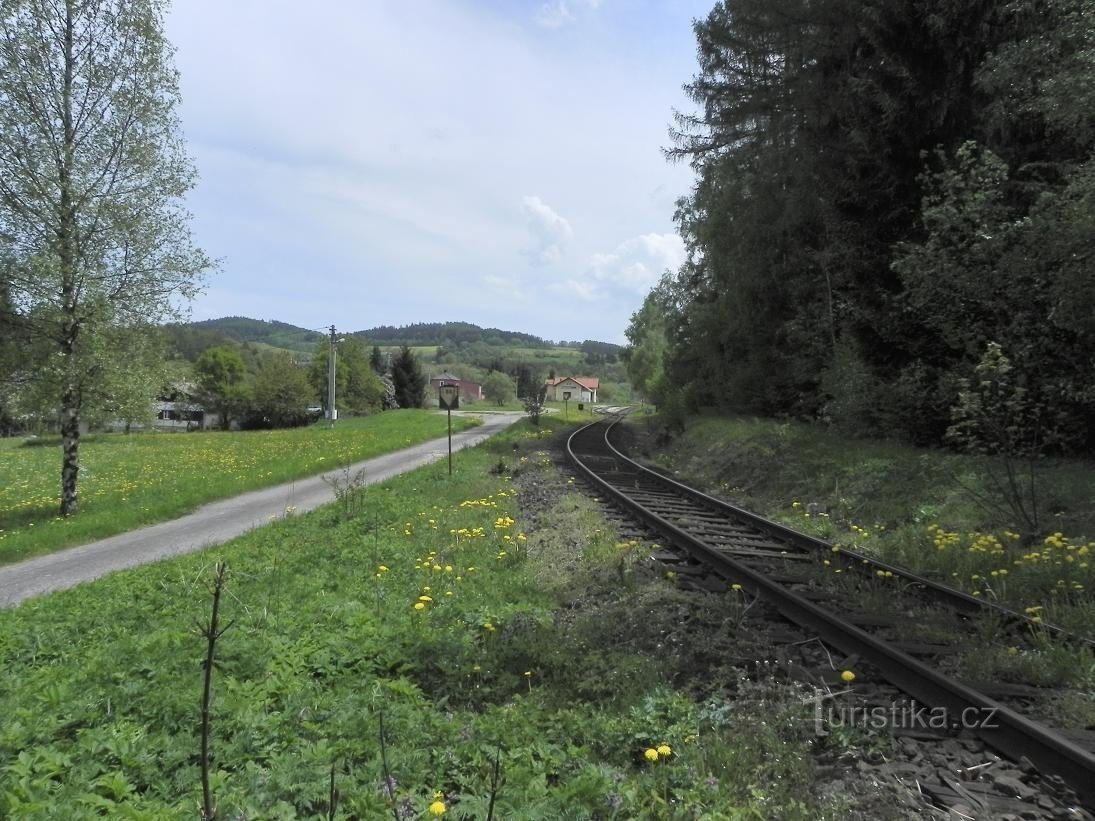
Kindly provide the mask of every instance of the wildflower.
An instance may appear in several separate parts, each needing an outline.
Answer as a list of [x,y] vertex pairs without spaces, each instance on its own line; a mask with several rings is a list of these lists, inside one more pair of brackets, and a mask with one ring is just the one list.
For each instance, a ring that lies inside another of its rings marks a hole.
[[426,595],[422,595],[419,597],[419,601],[422,602],[428,603],[433,601],[433,600],[430,596]]
[[672,748],[667,744],[663,744],[658,746],[656,750],[660,757],[669,757],[672,753]]
[[414,608],[416,611],[420,611],[424,610],[426,606],[424,602],[419,601],[414,603]]
[[442,816],[447,810],[446,804],[440,800],[436,800],[430,804],[428,810],[431,815],[438,816]]
[[496,628],[492,623],[488,622],[482,625],[485,630],[489,632],[494,632]]
[[384,565],[380,565],[378,568],[378,572],[382,573],[389,572],[389,568],[388,567]]
[[857,678],[854,672],[850,670],[844,670],[841,674],[841,680],[848,684],[852,682]]
[[740,591],[743,589],[741,584],[735,583],[731,585],[731,590],[736,591]]
[[647,748],[644,753],[644,758],[651,762],[657,762],[659,755],[657,750],[653,748]]

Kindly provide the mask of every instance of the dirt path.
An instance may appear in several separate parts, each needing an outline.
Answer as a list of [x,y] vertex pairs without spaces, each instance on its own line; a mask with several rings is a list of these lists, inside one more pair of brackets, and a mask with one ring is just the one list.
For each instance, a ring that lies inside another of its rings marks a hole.
[[[208,504],[183,517],[0,568],[0,607],[10,606],[32,597],[96,579],[111,572],[199,550],[222,543],[284,515],[289,506],[298,514],[311,510],[334,499],[333,489],[325,479],[342,475],[339,471],[294,481]],[[447,439],[441,438],[351,465],[351,473],[364,469],[367,484],[374,484],[447,456]],[[453,434],[453,451],[476,445],[523,417],[523,412],[482,414],[484,423],[476,428]]]

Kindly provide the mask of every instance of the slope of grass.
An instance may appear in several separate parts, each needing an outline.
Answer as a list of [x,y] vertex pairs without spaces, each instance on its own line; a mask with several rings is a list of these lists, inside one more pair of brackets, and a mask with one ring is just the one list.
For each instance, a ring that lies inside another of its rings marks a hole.
[[[328,817],[331,778],[339,793],[338,818],[421,818],[439,801],[449,818],[500,819],[760,818],[817,819],[827,815],[810,794],[811,766],[802,705],[758,701],[740,713],[719,700],[701,701],[672,687],[660,644],[680,605],[664,578],[632,590],[611,570],[619,552],[612,532],[589,501],[569,495],[542,513],[543,530],[529,528],[512,481],[494,470],[501,459],[542,487],[555,472],[540,434],[525,421],[483,446],[461,454],[451,479],[436,465],[363,490],[363,513],[348,519],[338,505],[270,525],[212,551],[131,570],[0,613],[0,817],[194,818],[200,799],[197,724],[204,644],[192,626],[209,615],[209,581],[216,560],[228,564],[228,585],[220,616],[231,625],[219,642],[212,721],[212,788],[221,818]],[[650,656],[631,655],[602,617],[627,617],[651,644]]]
[[[423,410],[389,412],[364,418],[342,420],[332,429],[325,421],[311,427],[288,430],[236,432],[105,434],[86,437],[81,446],[80,513],[67,519],[58,516],[61,451],[58,440],[0,440],[0,564],[112,535],[184,514],[209,501],[311,475],[447,434],[445,416]],[[477,423],[472,418],[453,418],[453,430],[462,430]]]
[[903,565],[969,591],[1091,635],[1095,617],[1095,463],[1079,460],[1048,460],[1038,466],[1037,496],[1042,515],[1041,532],[1021,535],[1023,528],[992,488],[987,472],[999,468],[976,458],[943,451],[841,436],[816,426],[745,418],[696,418],[668,445],[647,452],[683,477],[749,509],[807,531]]

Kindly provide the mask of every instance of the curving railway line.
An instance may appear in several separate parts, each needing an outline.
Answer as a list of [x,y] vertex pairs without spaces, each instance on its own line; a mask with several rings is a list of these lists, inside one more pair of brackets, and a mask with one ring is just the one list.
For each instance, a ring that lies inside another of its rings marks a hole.
[[[869,662],[895,687],[927,706],[945,711],[951,726],[973,732],[1000,754],[1017,762],[1025,757],[1045,775],[1058,776],[1072,788],[1085,806],[1095,809],[1095,754],[1062,732],[1028,717],[1013,706],[957,679],[950,668],[957,652],[983,641],[986,621],[1011,642],[1025,642],[1040,630],[1056,631],[1063,640],[1090,641],[1031,621],[1024,616],[903,570],[798,532],[686,486],[631,460],[611,444],[609,435],[621,416],[594,422],[574,432],[566,442],[566,454],[573,467],[602,495],[694,561],[776,608],[781,614],[838,650]],[[889,604],[881,616],[877,605],[863,609],[864,598]]]

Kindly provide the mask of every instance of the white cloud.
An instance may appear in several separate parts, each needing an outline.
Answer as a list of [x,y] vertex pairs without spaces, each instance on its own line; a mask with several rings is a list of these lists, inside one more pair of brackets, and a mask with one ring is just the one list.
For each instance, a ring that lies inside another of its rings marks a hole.
[[528,295],[519,278],[513,275],[486,274],[482,278],[483,283],[507,298],[518,302],[525,303],[529,301]]
[[595,284],[588,281],[581,281],[573,279],[567,279],[561,282],[549,284],[548,289],[553,292],[562,294],[580,299],[587,302],[592,302],[597,300],[600,295]]
[[539,25],[546,28],[557,28],[572,22],[574,18],[565,0],[556,0],[556,2],[550,2],[542,4],[537,11],[534,17],[535,22]]
[[676,233],[659,234],[649,233],[626,240],[610,253],[600,253],[592,255],[586,274],[587,280],[597,284],[603,290],[621,291],[632,294],[645,294],[658,280],[666,269],[675,270],[685,261],[686,253],[683,242]]
[[534,264],[542,265],[549,264],[557,264],[562,258],[563,247],[573,236],[573,231],[569,222],[536,196],[523,196],[521,210],[526,222],[526,226],[534,241],[534,245],[524,252]]
[[545,28],[558,28],[576,21],[575,11],[578,6],[593,10],[597,9],[600,5],[601,0],[553,0],[553,2],[545,2],[541,4],[534,16],[534,21],[539,25]]

